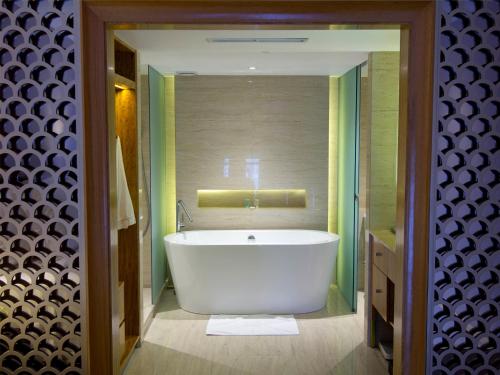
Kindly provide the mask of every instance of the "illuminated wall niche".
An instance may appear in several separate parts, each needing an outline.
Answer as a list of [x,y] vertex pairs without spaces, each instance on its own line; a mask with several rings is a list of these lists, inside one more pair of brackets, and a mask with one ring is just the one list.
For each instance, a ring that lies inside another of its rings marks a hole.
[[285,189],[281,190],[197,190],[198,200],[198,207],[212,208],[216,207],[223,208],[306,208],[306,190],[302,189]]

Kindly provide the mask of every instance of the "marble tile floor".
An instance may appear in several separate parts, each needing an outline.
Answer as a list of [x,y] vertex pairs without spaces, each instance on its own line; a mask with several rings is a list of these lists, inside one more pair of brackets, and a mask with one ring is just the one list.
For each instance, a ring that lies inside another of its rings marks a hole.
[[366,346],[363,341],[363,293],[358,293],[358,312],[353,315],[335,285],[331,287],[326,308],[319,311],[307,314],[295,315],[299,326],[300,336],[205,336],[205,329],[209,316],[189,313],[180,309],[172,290],[166,290],[160,300],[157,313],[146,335],[141,347],[135,351],[125,371],[125,375],[238,375],[242,374],[318,375],[328,374],[341,375],[377,375],[388,374],[383,360],[375,350]]

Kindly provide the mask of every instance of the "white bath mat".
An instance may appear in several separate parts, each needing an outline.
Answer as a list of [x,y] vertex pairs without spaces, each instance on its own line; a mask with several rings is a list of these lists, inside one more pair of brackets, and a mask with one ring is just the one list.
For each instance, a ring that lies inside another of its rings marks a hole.
[[298,325],[293,315],[211,315],[206,328],[206,335],[233,336],[261,336],[299,335]]

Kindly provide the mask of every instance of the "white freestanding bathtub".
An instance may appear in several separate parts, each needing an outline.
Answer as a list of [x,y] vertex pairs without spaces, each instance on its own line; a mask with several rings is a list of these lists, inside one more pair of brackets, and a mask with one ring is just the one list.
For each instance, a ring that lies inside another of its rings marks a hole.
[[[337,235],[319,231],[307,230],[205,230],[181,232],[168,235],[164,238],[167,255],[179,304],[183,310],[203,314],[289,314],[304,313],[319,310],[325,305],[335,263],[339,239]],[[248,238],[254,236],[255,240]]]

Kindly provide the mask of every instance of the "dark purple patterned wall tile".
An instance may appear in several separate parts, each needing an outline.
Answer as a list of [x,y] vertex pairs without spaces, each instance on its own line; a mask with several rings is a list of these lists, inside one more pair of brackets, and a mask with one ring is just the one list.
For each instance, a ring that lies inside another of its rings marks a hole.
[[436,104],[437,112],[434,116],[434,169],[431,219],[428,352],[428,373],[433,375],[446,374],[498,374],[500,370],[500,321],[498,317],[500,298],[499,274],[500,264],[500,82],[500,21],[500,2],[496,0],[478,1],[470,0],[448,1],[437,1],[437,60]]
[[74,15],[75,5],[73,1],[3,0],[0,11],[0,374],[78,374],[82,372],[81,347],[80,261],[80,228],[77,153],[75,75]]

